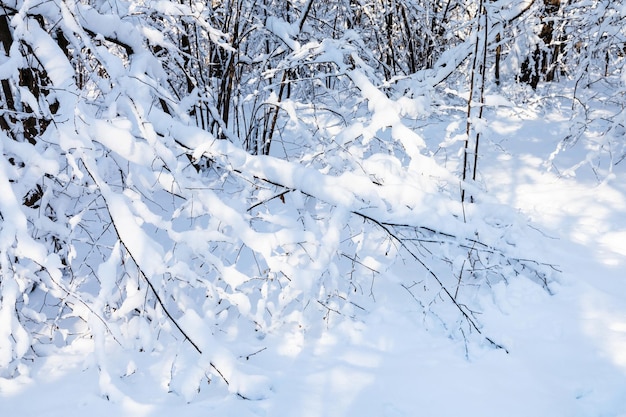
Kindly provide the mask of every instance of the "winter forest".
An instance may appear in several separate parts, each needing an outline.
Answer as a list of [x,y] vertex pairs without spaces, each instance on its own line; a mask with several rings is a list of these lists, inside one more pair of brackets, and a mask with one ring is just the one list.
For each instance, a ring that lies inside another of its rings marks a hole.
[[237,416],[626,416],[626,38],[626,2],[619,0],[0,0],[0,415]]

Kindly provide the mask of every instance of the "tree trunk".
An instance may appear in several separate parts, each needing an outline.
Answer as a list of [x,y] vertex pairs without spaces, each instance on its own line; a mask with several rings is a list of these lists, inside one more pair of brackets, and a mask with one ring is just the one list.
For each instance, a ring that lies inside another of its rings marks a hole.
[[535,90],[541,78],[548,82],[553,81],[555,73],[556,64],[560,50],[559,44],[554,44],[554,21],[552,18],[556,17],[560,8],[561,0],[543,0],[544,4],[544,13],[542,17],[543,25],[539,37],[543,45],[536,45],[532,54],[522,63],[521,70],[520,81],[527,83]]
[[[6,14],[5,15],[0,16],[0,43],[2,44],[5,54],[9,55],[10,48],[13,41]],[[4,105],[5,110],[11,111],[15,111],[15,105],[13,96],[9,81],[10,80],[4,79],[0,82],[1,85]],[[10,126],[6,119],[7,115],[3,114],[0,117],[0,128],[6,132],[10,132]]]

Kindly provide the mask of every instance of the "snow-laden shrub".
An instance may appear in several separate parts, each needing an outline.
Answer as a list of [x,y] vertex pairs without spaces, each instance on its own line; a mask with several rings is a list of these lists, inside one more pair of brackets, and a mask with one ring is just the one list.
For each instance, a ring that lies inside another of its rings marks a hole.
[[[415,301],[414,314],[451,337],[503,349],[502,344],[483,333],[476,312],[477,298],[496,282],[527,277],[548,289],[552,267],[525,258],[522,240],[529,231],[522,217],[495,203],[470,184],[463,184],[477,204],[460,204],[458,178],[426,156],[425,143],[409,124],[429,111],[430,82],[409,81],[401,92],[384,83],[357,30],[347,30],[333,39],[299,39],[302,23],[268,19],[264,31],[284,43],[281,61],[271,71],[290,68],[300,73],[293,97],[279,94],[275,85],[265,104],[282,111],[265,119],[278,133],[261,153],[239,134],[250,130],[229,129],[209,96],[175,78],[172,68],[190,58],[169,37],[163,17],[198,18],[208,43],[230,54],[228,38],[189,7],[168,2],[139,4],[116,2],[117,8],[58,0],[40,3],[3,2],[5,55],[0,64],[6,107],[2,116],[0,172],[0,274],[0,373],[4,378],[20,374],[28,360],[68,346],[93,343],[104,396],[115,396],[105,358],[111,344],[155,356],[167,376],[163,387],[191,397],[203,380],[214,380],[234,394],[251,399],[267,395],[270,384],[246,363],[246,355],[261,348],[267,334],[307,333],[321,319],[330,327],[343,320],[364,320],[378,303],[393,303],[398,293]],[[196,117],[202,107],[218,127],[202,126]],[[239,107],[256,116],[254,96]]]

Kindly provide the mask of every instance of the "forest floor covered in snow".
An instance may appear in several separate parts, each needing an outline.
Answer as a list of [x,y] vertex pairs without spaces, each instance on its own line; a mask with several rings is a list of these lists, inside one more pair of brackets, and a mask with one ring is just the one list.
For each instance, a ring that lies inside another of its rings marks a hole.
[[[493,286],[492,296],[481,299],[480,321],[485,332],[509,351],[451,340],[444,331],[424,327],[414,301],[402,287],[381,294],[374,309],[359,319],[330,326],[325,322],[310,330],[306,339],[269,333],[262,351],[248,353],[247,362],[271,382],[271,391],[260,400],[252,401],[206,389],[191,398],[163,391],[163,382],[154,376],[165,371],[142,366],[148,354],[111,347],[107,359],[109,373],[98,372],[89,342],[75,343],[50,356],[38,358],[27,372],[13,379],[0,379],[0,416],[64,416],[175,417],[212,416],[331,417],[335,416],[520,417],[626,417],[626,162],[613,166],[612,172],[599,172],[608,166],[584,165],[567,172],[590,152],[583,140],[550,160],[550,156],[570,130],[571,120],[558,107],[525,105],[520,107],[496,107],[487,114],[490,132],[481,144],[480,180],[489,195],[528,217],[537,234],[526,245],[535,249],[528,256],[546,259],[561,271],[550,285],[552,295],[532,280],[512,278]],[[425,122],[421,133],[433,150],[444,141],[449,120],[438,119]],[[449,147],[436,154],[442,164],[455,169],[458,148]]]

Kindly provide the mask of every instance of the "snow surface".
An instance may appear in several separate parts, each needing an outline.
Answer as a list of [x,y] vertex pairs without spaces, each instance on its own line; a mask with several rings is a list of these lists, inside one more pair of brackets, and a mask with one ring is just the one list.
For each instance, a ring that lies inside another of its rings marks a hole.
[[[626,162],[618,166],[600,183],[588,168],[578,168],[575,178],[558,174],[569,166],[567,158],[555,161],[563,166],[548,171],[545,162],[567,128],[567,120],[529,111],[523,114],[497,99],[502,106],[492,111],[489,126],[491,143],[485,143],[479,170],[491,195],[527,215],[545,238],[524,242],[539,257],[548,259],[562,271],[550,294],[528,278],[494,284],[492,296],[481,299],[483,331],[509,350],[471,346],[467,353],[461,340],[451,340],[433,327],[426,331],[413,300],[401,289],[384,295],[363,321],[343,321],[336,327],[322,322],[304,332],[269,333],[263,341],[263,349],[246,353],[247,376],[228,388],[233,395],[225,396],[186,383],[184,378],[170,382],[170,370],[150,366],[150,354],[107,346],[108,355],[94,355],[92,342],[75,342],[58,353],[42,357],[15,379],[0,379],[0,416],[126,416],[130,417],[255,416],[331,417],[336,416],[458,416],[557,417],[626,416]],[[228,376],[241,371],[230,366],[232,354],[212,348],[212,337],[208,335],[198,341]],[[433,124],[422,135],[444,141],[448,126]],[[190,381],[200,380],[207,357],[197,355],[198,367],[187,370]],[[180,322],[192,330],[201,319],[192,310]],[[584,159],[584,149],[573,147],[568,157],[573,161]],[[126,233],[136,233],[139,227],[129,224]],[[159,354],[176,356],[174,348]],[[167,387],[175,387],[178,394],[166,393]],[[244,392],[250,400],[244,400],[235,394]],[[143,254],[146,264],[154,253]]]

